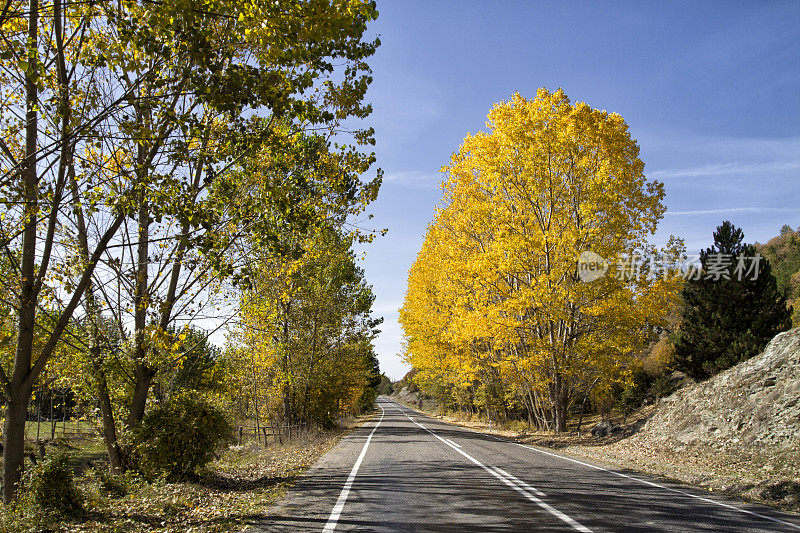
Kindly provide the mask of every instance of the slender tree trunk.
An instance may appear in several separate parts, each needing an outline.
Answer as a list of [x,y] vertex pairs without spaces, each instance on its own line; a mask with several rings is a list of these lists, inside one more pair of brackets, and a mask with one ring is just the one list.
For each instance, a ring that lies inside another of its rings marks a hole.
[[41,421],[42,417],[41,413],[42,409],[42,401],[41,392],[40,390],[37,396],[37,422],[36,439],[37,443],[40,442],[40,437]]
[[254,420],[256,431],[256,441],[258,438],[258,432],[260,425],[260,412],[258,392],[258,385],[254,362],[252,367],[253,383],[253,392],[254,414]]
[[[283,329],[283,356],[284,372],[288,377],[291,373],[291,363],[289,351],[289,318],[290,304],[286,302],[281,304],[284,312]],[[294,419],[292,386],[286,383],[283,391],[284,419],[285,423],[290,429]]]
[[[153,372],[147,365],[146,360],[147,356],[146,335],[148,302],[149,232],[150,220],[149,206],[146,196],[146,188],[145,179],[140,179],[141,189],[139,194],[137,255],[134,303],[134,358],[135,362],[134,377],[134,390],[127,422],[128,427],[133,427],[141,421],[144,415],[149,388],[153,377]],[[137,158],[139,165],[138,173],[141,178],[147,171],[141,167],[145,164],[146,152],[145,146],[139,145],[139,154]]]
[[553,383],[551,387],[552,414],[554,430],[557,432],[562,432],[566,430],[566,407],[565,389],[562,376],[560,373],[556,373]]
[[28,39],[28,67],[25,77],[26,105],[26,136],[25,159],[21,174],[25,198],[22,241],[22,259],[20,267],[20,299],[16,350],[12,377],[6,388],[7,406],[4,428],[3,502],[10,504],[15,498],[24,467],[24,444],[26,415],[33,385],[27,378],[31,368],[37,299],[35,294],[37,221],[38,213],[38,179],[36,160],[38,133],[37,90],[34,71],[38,68],[38,0],[30,0],[29,7],[27,35]]
[[581,435],[581,431],[582,423],[585,413],[585,407],[588,396],[588,394],[586,394],[583,401],[581,405],[581,411],[577,427],[577,431],[579,436]]
[[56,420],[54,412],[54,403],[55,391],[51,386],[50,393],[50,412],[51,430],[51,434],[50,439],[52,442],[55,438],[56,426]]
[[93,361],[98,399],[103,425],[103,437],[109,459],[110,470],[115,473],[121,473],[125,468],[122,451],[117,436],[114,416],[105,372],[99,362],[100,354],[94,354]]

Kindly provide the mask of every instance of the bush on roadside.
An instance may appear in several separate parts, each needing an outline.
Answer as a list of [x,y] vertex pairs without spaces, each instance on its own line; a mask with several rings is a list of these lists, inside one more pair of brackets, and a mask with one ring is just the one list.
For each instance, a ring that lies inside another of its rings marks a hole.
[[653,396],[657,400],[668,396],[674,392],[677,388],[677,384],[675,380],[671,379],[669,375],[663,375],[656,378],[651,386],[650,391]]
[[504,422],[502,426],[504,430],[511,431],[518,434],[524,434],[529,433],[531,428],[529,427],[527,422],[523,420],[509,420]]
[[69,467],[67,456],[62,452],[50,453],[47,458],[29,470],[26,486],[34,505],[46,513],[51,513],[73,518],[80,518],[84,512],[84,500],[83,495],[75,484],[73,473]]
[[104,470],[99,470],[97,474],[100,490],[101,488],[104,494],[112,498],[120,498],[125,496],[129,493],[129,488],[126,477],[125,475],[116,475]]
[[198,469],[207,464],[213,459],[218,448],[234,441],[234,428],[227,413],[206,398],[181,395],[172,399],[167,403],[148,412],[134,434],[134,462],[142,473],[150,478],[162,476],[171,481],[184,480],[194,478]]
[[376,390],[372,388],[366,388],[363,393],[361,398],[359,402],[359,409],[361,413],[366,413],[371,412],[374,408],[377,396],[378,395]]

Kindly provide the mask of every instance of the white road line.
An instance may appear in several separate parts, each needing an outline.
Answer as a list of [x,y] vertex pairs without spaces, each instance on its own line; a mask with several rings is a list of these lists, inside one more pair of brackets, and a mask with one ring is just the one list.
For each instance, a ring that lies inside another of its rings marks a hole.
[[542,492],[498,467],[492,467],[497,471],[512,481],[519,486],[541,497],[547,496]]
[[512,443],[523,448],[546,455],[575,463],[644,484],[679,494],[705,502],[753,516],[784,525],[800,530],[800,525],[782,520],[728,504],[692,494],[681,490],[669,487],[618,472],[580,461],[575,459],[552,453],[519,443]]
[[755,512],[728,504],[692,494],[681,490],[669,487],[611,470],[577,460],[554,453],[552,453],[519,443],[499,438],[493,435],[484,433],[468,428],[462,428],[467,430],[505,442],[516,445],[529,450],[546,455],[612,474],[624,478],[654,487],[682,495],[708,503],[777,523],[788,526],[792,528],[800,530],[800,525],[769,516],[760,514]]
[[429,433],[458,453],[493,476],[501,480],[504,484],[521,493],[528,499],[532,501],[551,514],[568,524],[574,529],[583,533],[591,533],[590,529],[584,526],[565,514],[552,507],[524,488],[517,485],[503,474],[491,467],[488,467],[455,445],[450,443],[448,439],[443,438],[414,420],[406,414],[406,417],[415,424]]
[[461,448],[461,445],[458,444],[452,440],[448,438],[444,440],[446,440],[450,444],[458,448]]
[[577,522],[573,519],[540,499],[536,495],[545,497],[544,493],[519,480],[513,476],[498,468],[494,467],[489,467],[494,470],[496,476],[513,489],[519,492],[527,498],[571,526],[578,531],[591,533],[591,530]]
[[384,418],[385,411],[379,403],[378,405],[381,409],[381,416],[377,423],[372,430],[367,438],[360,454],[356,461],[342,490],[322,532],[333,532],[335,529],[355,478],[366,453],[367,449],[376,430]]

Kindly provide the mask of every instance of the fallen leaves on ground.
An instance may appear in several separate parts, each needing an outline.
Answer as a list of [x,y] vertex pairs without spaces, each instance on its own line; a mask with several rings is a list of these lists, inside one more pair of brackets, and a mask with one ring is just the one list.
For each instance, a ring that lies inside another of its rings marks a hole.
[[[125,482],[127,494],[117,497],[103,489],[99,474],[91,470],[76,480],[86,497],[87,512],[83,521],[57,524],[57,530],[63,532],[115,532],[123,533],[212,532],[227,533],[242,530],[248,522],[265,517],[296,479],[322,455],[336,444],[349,429],[339,429],[328,431],[315,431],[285,444],[274,443],[267,446],[253,443],[230,447],[193,482],[168,483],[164,481],[147,482],[128,476]],[[10,522],[7,513],[5,523],[14,525],[8,531],[41,531],[44,524],[39,520]]]

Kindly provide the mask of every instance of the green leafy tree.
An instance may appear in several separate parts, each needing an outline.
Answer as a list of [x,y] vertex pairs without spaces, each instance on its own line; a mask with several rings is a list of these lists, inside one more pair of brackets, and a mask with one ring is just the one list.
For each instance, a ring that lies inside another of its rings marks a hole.
[[347,414],[372,405],[380,378],[372,343],[381,320],[370,317],[374,296],[370,286],[365,282],[363,270],[357,266],[351,249],[352,237],[345,236],[336,227],[324,227],[304,245],[306,252],[296,259],[268,257],[259,259],[259,275],[253,279],[254,285],[242,293],[240,326],[228,356],[241,363],[233,365],[242,370],[240,390],[251,391],[256,422],[265,413],[270,420],[279,420],[285,424],[314,423],[323,426],[331,425],[338,414]]
[[[122,419],[128,428],[142,421],[162,346],[171,341],[166,331],[194,301],[197,286],[236,274],[236,267],[226,263],[234,239],[217,239],[224,223],[244,228],[248,223],[231,218],[211,192],[219,178],[263,145],[277,151],[292,140],[277,125],[296,133],[313,129],[333,138],[347,119],[367,117],[371,108],[361,102],[371,78],[366,61],[380,43],[364,38],[367,23],[377,16],[374,2],[360,0],[300,2],[294,0],[242,3],[225,0],[158,2],[73,2],[31,0],[5,2],[0,19],[0,36],[4,43],[0,61],[0,193],[5,209],[0,225],[0,246],[13,265],[12,275],[1,280],[13,298],[15,330],[11,372],[0,372],[5,403],[3,500],[7,503],[15,498],[23,468],[25,416],[32,390],[71,325],[88,315],[90,332],[85,346],[92,358],[107,447],[117,446],[109,369],[99,325],[107,314],[117,323],[122,344],[134,365],[132,390]],[[342,148],[340,156],[361,169],[373,156]],[[102,301],[115,284],[129,292],[115,302]],[[358,144],[371,142],[371,130],[349,132]],[[52,315],[51,325],[44,327],[43,314]]]
[[758,255],[755,246],[743,242],[744,233],[726,220],[714,233],[714,245],[700,253],[701,266],[692,270],[682,292],[684,303],[683,317],[677,340],[675,362],[676,367],[696,379],[704,379],[758,354],[775,335],[789,328],[791,310],[787,309],[785,296],[779,291],[768,260]]
[[380,374],[380,381],[376,389],[377,394],[382,395],[391,395],[394,391],[392,383],[389,377],[384,374]]
[[787,295],[787,303],[793,307],[792,323],[794,328],[800,326],[800,228],[793,230],[789,225],[785,225],[781,228],[780,235],[770,240],[765,244],[756,246],[759,252],[769,260],[779,291]]
[[172,357],[164,361],[154,381],[154,392],[159,404],[166,403],[172,398],[183,393],[205,394],[212,395],[217,392],[221,392],[224,386],[224,372],[228,371],[222,363],[222,350],[209,341],[208,332],[193,326],[187,326],[178,334],[173,336],[179,340],[171,351]]
[[233,441],[233,426],[229,414],[206,398],[183,394],[172,398],[165,404],[149,411],[145,416],[141,425],[136,428],[134,439],[134,459],[137,467],[145,474],[154,477],[165,473],[169,480],[189,479],[196,474],[196,470],[211,461],[219,447]]

